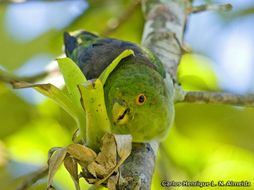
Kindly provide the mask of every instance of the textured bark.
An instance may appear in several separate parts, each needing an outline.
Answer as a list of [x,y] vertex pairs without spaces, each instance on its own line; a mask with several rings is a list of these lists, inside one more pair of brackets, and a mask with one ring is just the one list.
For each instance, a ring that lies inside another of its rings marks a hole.
[[[148,48],[158,56],[164,65],[165,69],[171,76],[172,80],[176,80],[176,72],[182,53],[181,49],[182,45],[184,31],[188,12],[187,9],[190,8],[191,4],[189,0],[170,0],[166,1],[160,0],[143,0],[142,6],[146,21],[143,34],[142,45]],[[134,189],[147,190],[151,189],[151,184],[156,158],[157,151],[159,143],[154,141],[153,143],[139,144],[133,144],[133,150],[128,159],[120,169],[122,178],[117,188],[119,190],[132,190]]]
[[143,4],[143,9],[146,20],[142,41],[142,45],[150,49],[159,57],[167,71],[175,81],[176,78],[176,73],[177,69],[182,53],[182,49],[183,35],[185,28],[187,18],[188,10],[191,9],[191,4],[189,0],[170,0],[166,1],[160,0],[144,0],[142,6]]
[[154,142],[152,143],[133,143],[132,153],[120,168],[122,180],[120,182],[118,188],[120,190],[138,190],[140,189],[145,190],[149,190],[151,185],[152,178],[154,170],[155,161],[156,157],[156,153],[158,148],[158,143]]
[[188,92],[184,92],[184,94],[183,99],[178,101],[178,102],[193,103],[220,104],[224,104],[240,106],[253,107],[254,105],[254,95],[239,95],[230,93],[220,92],[206,92],[194,91],[190,91]]

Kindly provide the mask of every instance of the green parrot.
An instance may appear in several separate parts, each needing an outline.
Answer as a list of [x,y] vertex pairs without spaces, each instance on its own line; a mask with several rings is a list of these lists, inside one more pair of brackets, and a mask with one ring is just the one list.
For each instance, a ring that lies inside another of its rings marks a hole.
[[122,52],[127,49],[133,50],[135,55],[124,58],[108,77],[104,86],[104,95],[107,112],[111,123],[111,132],[117,134],[131,134],[134,142],[148,142],[154,140],[162,140],[167,134],[174,117],[174,94],[172,81],[169,76],[165,71],[163,66],[159,59],[148,50],[141,47],[133,43],[110,38],[101,38],[94,34],[84,31],[82,31],[73,36],[66,32],[64,36],[65,52],[67,57],[71,58],[79,67],[88,80],[98,78],[105,68]]

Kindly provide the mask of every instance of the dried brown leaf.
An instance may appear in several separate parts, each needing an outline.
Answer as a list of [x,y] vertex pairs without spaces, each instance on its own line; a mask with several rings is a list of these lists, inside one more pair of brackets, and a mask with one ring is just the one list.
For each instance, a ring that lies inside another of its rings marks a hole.
[[79,161],[83,162],[86,165],[90,163],[95,160],[96,156],[97,156],[95,152],[91,149],[83,145],[77,144],[72,144],[68,146],[67,147],[67,152],[73,157]]
[[90,184],[95,184],[97,180],[98,179],[90,178],[86,178],[87,182]]
[[102,165],[107,169],[113,168],[116,164],[117,162],[117,158],[116,145],[114,135],[107,133],[103,136],[102,141],[101,151],[98,155],[96,159],[97,162]]
[[107,133],[103,136],[102,141],[101,151],[98,155],[95,160],[95,161],[88,165],[88,170],[92,175],[96,177],[103,178],[108,175],[116,165],[117,158],[116,145],[115,140],[113,135]]
[[[118,181],[118,177],[116,178],[113,177],[112,174],[117,171],[119,167],[130,154],[132,145],[132,137],[129,135],[121,135],[105,134],[103,138],[102,139],[102,144],[101,151],[98,155],[94,162],[90,163],[87,168],[91,175],[92,175],[96,178],[98,178],[95,184],[97,186],[101,184],[111,177],[112,177],[108,182],[108,186],[113,190]],[[116,160],[118,160],[118,156],[120,157],[119,161]]]
[[118,182],[119,178],[119,173],[117,173],[117,175],[109,177],[107,184],[107,188],[110,190],[116,190],[116,186]]
[[90,174],[92,174],[95,178],[99,177],[97,178],[102,178],[106,175],[108,174],[108,170],[106,169],[104,165],[99,164],[95,162],[91,162],[93,163],[89,164],[87,168]]
[[115,140],[116,142],[117,148],[117,152],[120,158],[120,160],[124,160],[123,161],[130,155],[132,147],[132,136],[130,135],[114,135]]
[[48,162],[49,166],[48,184],[48,189],[52,188],[53,187],[52,184],[53,178],[56,172],[61,165],[65,158],[67,153],[66,148],[59,148],[59,149],[55,151],[53,155],[50,157]]
[[79,181],[78,168],[77,163],[74,159],[70,157],[66,157],[64,161],[64,165],[67,170],[71,176],[75,185],[76,190],[80,190]]
[[120,159],[114,168],[109,172],[107,176],[106,176],[102,179],[96,182],[96,185],[100,185],[101,184],[106,180],[116,171],[117,171],[120,166],[126,159],[130,154],[131,152],[132,143],[132,139],[131,135],[117,135],[109,134],[113,136],[116,144],[117,151],[120,157]]
[[55,147],[51,148],[48,152],[48,160],[49,160],[56,150],[62,149],[62,147]]

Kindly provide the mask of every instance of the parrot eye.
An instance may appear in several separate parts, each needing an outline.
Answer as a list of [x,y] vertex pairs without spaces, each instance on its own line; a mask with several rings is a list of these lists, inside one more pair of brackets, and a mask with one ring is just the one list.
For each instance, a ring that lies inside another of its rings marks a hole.
[[136,104],[139,105],[143,105],[144,104],[146,100],[146,96],[143,94],[139,94],[136,98]]

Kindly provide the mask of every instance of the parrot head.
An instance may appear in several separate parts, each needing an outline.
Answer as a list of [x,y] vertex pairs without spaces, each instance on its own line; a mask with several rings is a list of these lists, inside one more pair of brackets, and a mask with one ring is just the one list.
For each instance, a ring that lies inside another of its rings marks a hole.
[[143,64],[132,64],[125,60],[109,77],[105,85],[105,100],[108,113],[112,126],[112,132],[118,134],[131,134],[134,142],[147,142],[151,140],[162,140],[168,132],[169,127],[173,119],[173,105],[171,105],[171,99],[172,95],[169,90],[168,90],[163,78],[157,71]]

